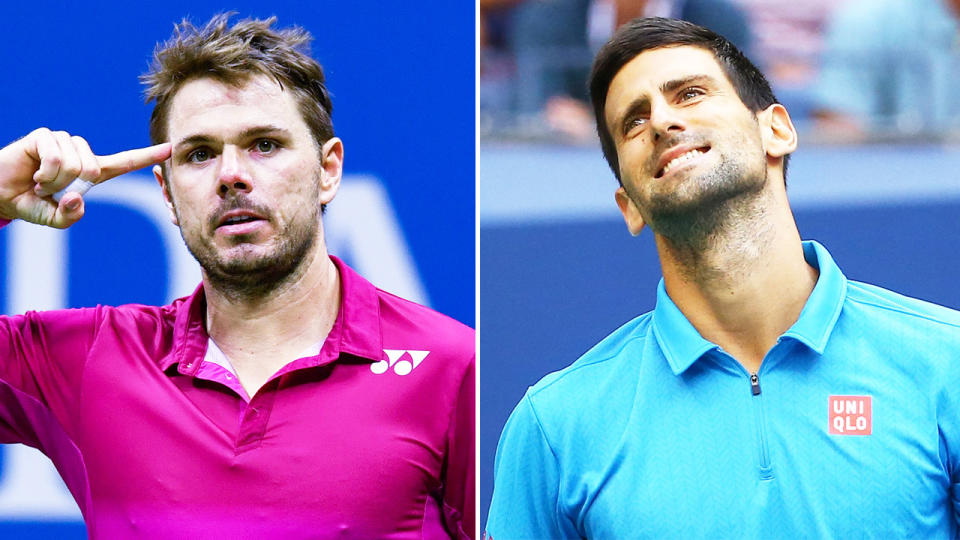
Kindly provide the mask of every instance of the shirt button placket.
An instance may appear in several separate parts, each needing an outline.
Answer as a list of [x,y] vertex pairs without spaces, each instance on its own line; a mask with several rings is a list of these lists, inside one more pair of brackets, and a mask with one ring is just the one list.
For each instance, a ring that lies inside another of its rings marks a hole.
[[254,396],[247,406],[242,416],[237,441],[237,451],[243,451],[259,444],[262,440],[266,430],[275,394],[275,388],[268,389],[264,388]]

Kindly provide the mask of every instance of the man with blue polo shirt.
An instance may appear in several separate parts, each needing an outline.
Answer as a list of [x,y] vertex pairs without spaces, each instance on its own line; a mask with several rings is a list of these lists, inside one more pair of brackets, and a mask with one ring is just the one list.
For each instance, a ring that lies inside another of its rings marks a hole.
[[797,146],[797,135],[785,108],[777,103],[764,76],[727,40],[704,28],[677,20],[640,18],[622,27],[597,55],[589,83],[604,155],[621,184],[615,198],[633,235],[648,224],[654,234],[663,272],[655,309],[622,326],[566,369],[549,375],[528,391],[507,422],[497,452],[493,499],[486,534],[493,540],[524,538],[951,538],[957,536],[958,482],[960,475],[960,384],[960,313],[846,279],[823,245],[801,241],[786,197],[785,174],[787,157]]

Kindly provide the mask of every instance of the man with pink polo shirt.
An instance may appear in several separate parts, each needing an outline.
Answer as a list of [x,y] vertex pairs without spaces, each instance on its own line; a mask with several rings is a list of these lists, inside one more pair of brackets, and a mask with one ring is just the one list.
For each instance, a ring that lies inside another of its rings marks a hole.
[[442,315],[379,290],[326,251],[321,212],[337,193],[342,172],[343,144],[333,132],[322,68],[304,52],[309,36],[299,28],[273,29],[273,21],[243,20],[231,26],[223,15],[199,29],[185,22],[157,53],[145,81],[149,98],[156,101],[150,128],[154,146],[97,157],[82,138],[41,128],[0,150],[0,216],[65,229],[84,216],[83,193],[88,186],[151,164],[171,215],[202,270],[203,282],[192,295],[165,306],[126,306],[43,312],[0,318],[0,442],[21,442],[38,448],[51,458],[80,507],[92,538],[474,538],[474,331]]

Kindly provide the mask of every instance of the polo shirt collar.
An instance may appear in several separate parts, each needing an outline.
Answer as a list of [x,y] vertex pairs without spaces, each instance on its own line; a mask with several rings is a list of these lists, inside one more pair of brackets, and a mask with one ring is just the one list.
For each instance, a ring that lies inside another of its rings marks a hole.
[[846,297],[847,280],[825,247],[815,241],[804,241],[803,246],[805,261],[819,271],[818,280],[797,321],[781,336],[793,338],[805,344],[819,354],[823,353],[841,312]]
[[[340,308],[335,321],[321,349],[316,366],[337,360],[342,353],[378,362],[382,355],[382,334],[378,289],[338,258],[331,255],[331,259],[339,271],[341,297]],[[175,301],[171,308],[176,310],[173,337],[173,352],[161,361],[161,369],[165,370],[175,364],[179,364],[177,370],[184,375],[194,375],[206,353],[208,336],[205,325],[206,301],[202,283],[190,296]]]
[[345,353],[379,362],[383,356],[382,345],[382,332],[380,311],[379,292],[373,285],[338,258],[331,255],[330,257],[339,270],[341,287],[341,305],[334,327],[323,346],[326,350],[336,329],[339,334],[339,342],[331,348],[330,353]]
[[717,345],[703,338],[695,328],[672,301],[666,291],[664,281],[661,277],[657,290],[657,300],[652,319],[653,331],[662,352],[675,375],[679,375],[709,350],[718,349]]
[[[798,319],[780,338],[794,338],[819,354],[823,353],[840,313],[845,300],[847,281],[826,249],[816,241],[803,241],[804,257],[808,264],[820,270],[818,280]],[[658,344],[674,374],[679,375],[710,350],[718,349],[717,345],[703,338],[670,298],[661,279],[657,291],[657,300],[652,319],[653,331]]]

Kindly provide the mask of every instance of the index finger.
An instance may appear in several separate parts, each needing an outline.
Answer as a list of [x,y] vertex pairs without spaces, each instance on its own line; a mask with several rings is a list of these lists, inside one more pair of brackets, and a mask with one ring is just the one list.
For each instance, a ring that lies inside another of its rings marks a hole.
[[172,146],[170,142],[166,142],[152,146],[125,151],[97,158],[102,172],[93,182],[98,183],[141,168],[160,163],[170,157]]

